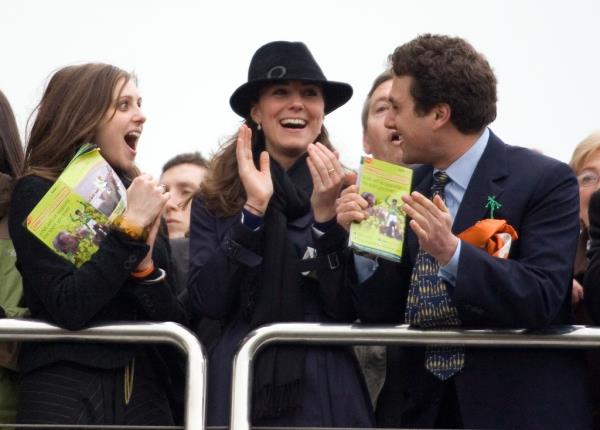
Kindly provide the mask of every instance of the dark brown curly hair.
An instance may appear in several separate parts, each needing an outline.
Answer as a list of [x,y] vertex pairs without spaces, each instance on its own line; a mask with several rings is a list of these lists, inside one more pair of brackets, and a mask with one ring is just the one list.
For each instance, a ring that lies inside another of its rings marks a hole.
[[479,53],[464,39],[440,35],[424,34],[397,48],[388,58],[395,76],[412,76],[411,95],[415,102],[415,112],[423,116],[438,104],[445,103],[451,107],[451,121],[459,131],[465,134],[478,133],[496,118],[496,104],[497,100],[496,87],[497,81],[490,65],[483,55]]

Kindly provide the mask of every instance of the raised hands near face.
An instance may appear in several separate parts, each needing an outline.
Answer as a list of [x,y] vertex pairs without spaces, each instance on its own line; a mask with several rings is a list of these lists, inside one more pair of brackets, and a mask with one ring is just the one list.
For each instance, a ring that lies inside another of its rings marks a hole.
[[441,198],[442,197],[436,195],[433,200],[430,200],[418,192],[413,192],[409,195],[402,196],[404,202],[403,209],[407,215],[411,218],[410,225],[411,228],[417,236],[421,248],[435,258],[441,266],[449,262],[458,245],[459,240],[451,231],[452,223],[452,219],[448,209]]
[[351,185],[342,191],[341,196],[336,201],[336,207],[337,221],[342,227],[348,231],[352,222],[360,222],[366,220],[368,216],[367,207],[368,209],[368,202],[358,194],[358,189],[357,185]]
[[273,186],[269,163],[269,156],[267,152],[263,151],[260,156],[259,169],[257,169],[253,161],[251,142],[252,132],[250,128],[243,124],[239,129],[236,145],[236,155],[238,166],[238,172],[247,196],[247,203],[245,208],[251,212],[261,216],[264,215],[273,193]]
[[320,143],[308,145],[308,155],[307,162],[311,175],[313,183],[313,191],[311,197],[311,204],[316,222],[326,222],[336,217],[335,203],[338,196],[343,185],[351,179],[344,171],[338,160],[337,155],[330,150],[324,145]]
[[135,225],[148,229],[149,233],[146,242],[150,247],[150,250],[136,268],[136,270],[143,270],[152,264],[152,257],[153,247],[157,234],[163,209],[170,197],[170,193],[166,190],[164,185],[160,184],[148,174],[142,174],[134,179],[127,191],[127,208],[124,214],[124,218]]
[[124,214],[125,218],[140,227],[146,228],[154,224],[159,217],[166,203],[170,197],[170,193],[166,191],[164,186],[160,184],[148,174],[142,174],[133,180],[127,191],[127,208]]

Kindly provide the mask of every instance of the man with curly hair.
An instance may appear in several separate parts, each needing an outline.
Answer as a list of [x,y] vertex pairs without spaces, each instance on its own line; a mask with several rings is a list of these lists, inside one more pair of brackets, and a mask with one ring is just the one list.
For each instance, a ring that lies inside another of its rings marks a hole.
[[[394,75],[389,98],[391,105],[384,124],[398,133],[405,163],[423,165],[415,170],[412,194],[403,196],[404,210],[411,219],[407,227],[401,264],[381,262],[377,270],[355,287],[356,303],[362,322],[404,322],[417,327],[519,328],[538,329],[570,322],[571,277],[579,227],[577,181],[567,165],[535,152],[503,143],[487,126],[496,118],[496,78],[487,60],[462,38],[425,34],[399,47],[389,56]],[[495,349],[432,346],[395,348],[396,357],[388,360],[386,385],[400,388],[384,390],[379,401],[379,426],[392,410],[396,422],[384,422],[388,426],[431,428],[472,428],[583,429],[591,427],[583,361],[579,352],[555,350],[505,348]],[[484,218],[503,219],[516,230],[507,259],[494,256],[459,234]],[[352,187],[343,193],[338,206],[338,222],[344,226],[364,219],[367,203]],[[486,205],[490,195],[499,204],[492,215]]]

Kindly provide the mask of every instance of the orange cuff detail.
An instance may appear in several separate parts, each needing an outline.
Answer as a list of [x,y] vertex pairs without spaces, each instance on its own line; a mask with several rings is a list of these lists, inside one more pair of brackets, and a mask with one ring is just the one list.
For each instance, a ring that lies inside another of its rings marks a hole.
[[143,269],[134,271],[135,272],[131,272],[131,276],[135,278],[144,278],[148,276],[154,272],[155,268],[155,267],[152,261],[148,266]]

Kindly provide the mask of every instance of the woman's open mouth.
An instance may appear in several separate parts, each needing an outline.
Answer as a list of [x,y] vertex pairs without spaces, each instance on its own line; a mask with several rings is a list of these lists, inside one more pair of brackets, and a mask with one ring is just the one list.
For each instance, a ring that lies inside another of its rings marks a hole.
[[124,137],[124,141],[135,153],[137,145],[139,139],[141,135],[141,131],[130,131]]
[[307,121],[303,119],[297,118],[285,118],[281,120],[280,121],[280,125],[285,128],[290,129],[304,129],[307,125]]

